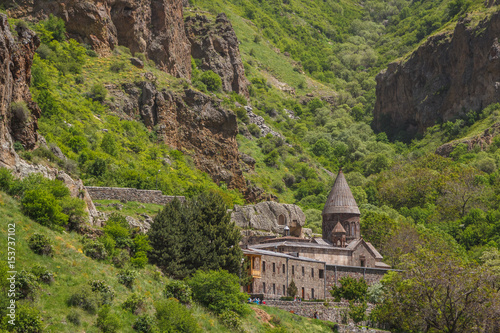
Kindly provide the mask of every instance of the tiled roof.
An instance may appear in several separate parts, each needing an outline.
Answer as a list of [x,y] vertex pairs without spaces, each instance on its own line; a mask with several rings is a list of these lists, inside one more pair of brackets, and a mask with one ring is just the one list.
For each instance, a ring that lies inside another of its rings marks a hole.
[[340,170],[330,193],[328,197],[322,213],[323,215],[328,214],[342,213],[361,214],[355,200],[344,176],[342,170]]
[[332,232],[333,233],[343,233],[345,234],[346,232],[344,228],[343,227],[340,222],[337,222],[337,223]]

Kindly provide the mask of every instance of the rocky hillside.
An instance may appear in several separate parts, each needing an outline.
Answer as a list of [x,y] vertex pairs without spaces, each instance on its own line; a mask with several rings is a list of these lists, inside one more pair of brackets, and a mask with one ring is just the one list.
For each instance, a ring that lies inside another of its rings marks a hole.
[[0,166],[14,166],[16,162],[16,155],[14,151],[14,142],[19,142],[28,149],[32,149],[38,140],[37,127],[37,120],[40,116],[40,110],[37,104],[32,101],[29,89],[31,78],[31,69],[34,53],[40,42],[39,38],[31,30],[18,27],[16,33],[12,33],[5,15],[0,15],[0,139]]
[[393,137],[401,132],[405,132],[411,137],[417,133],[422,133],[428,127],[464,116],[470,111],[478,112],[490,104],[500,101],[500,45],[497,40],[500,30],[500,15],[498,12],[476,24],[469,16],[458,22],[453,32],[444,32],[431,37],[405,60],[392,63],[376,77],[377,83],[373,125],[379,131],[387,131],[388,135]]

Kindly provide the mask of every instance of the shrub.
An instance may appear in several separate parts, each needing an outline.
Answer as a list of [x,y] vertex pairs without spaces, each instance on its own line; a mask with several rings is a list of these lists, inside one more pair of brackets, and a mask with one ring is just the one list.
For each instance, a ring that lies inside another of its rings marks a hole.
[[297,288],[295,283],[292,278],[292,280],[289,286],[288,287],[287,292],[288,296],[293,297],[295,297],[296,296],[298,292],[298,288]]
[[37,280],[36,276],[29,272],[23,270],[17,274],[16,279],[16,300],[22,299],[26,299],[33,300],[36,298],[38,290],[41,288]]
[[180,304],[177,300],[170,299],[155,304],[156,312],[156,317],[158,322],[158,326],[161,332],[197,333],[201,331],[196,320],[193,316],[191,310]]
[[89,96],[95,101],[97,101],[101,102],[105,100],[108,92],[106,88],[105,88],[103,84],[97,83],[92,86],[91,89]]
[[357,304],[351,301],[349,304],[349,313],[348,311],[349,316],[356,324],[363,321],[367,319],[366,312],[367,308],[367,304],[365,300],[363,303]]
[[136,277],[137,277],[137,272],[134,270],[128,269],[126,269],[121,271],[118,274],[118,282],[124,285],[128,288],[132,288]]
[[31,304],[23,304],[18,307],[16,314],[16,320],[15,322],[16,328],[15,332],[40,333],[44,331],[44,327],[41,316],[40,311],[35,307]]
[[191,295],[192,293],[190,287],[182,281],[176,280],[169,280],[166,285],[163,293],[166,298],[173,298],[177,299],[180,303],[185,304],[190,304],[192,300]]
[[19,124],[25,123],[29,121],[31,116],[31,113],[25,101],[20,101],[16,102],[12,102],[10,106],[11,112],[13,116],[13,117]]
[[25,192],[21,202],[23,212],[29,217],[42,225],[52,227],[61,227],[66,225],[68,221],[68,216],[64,214],[54,195],[46,189],[40,189],[34,190],[29,190]]
[[146,300],[144,296],[138,293],[133,293],[128,296],[126,300],[122,305],[123,308],[130,311],[136,315],[137,315],[145,310],[146,306]]
[[139,316],[136,321],[133,325],[133,329],[141,333],[155,333],[159,332],[157,326],[155,318],[147,314],[144,315],[140,316]]
[[248,125],[247,128],[252,135],[257,138],[261,136],[261,131],[257,124],[252,123]]
[[85,223],[88,216],[85,210],[86,206],[85,202],[80,199],[72,197],[68,197],[61,201],[62,213],[68,216],[68,221],[67,226],[69,230],[74,231],[80,231],[83,224]]
[[89,286],[85,286],[71,295],[68,300],[68,305],[71,306],[79,307],[92,314],[96,312],[98,307],[100,304],[100,300],[98,295],[92,291],[92,290]]
[[51,256],[52,254],[52,246],[50,240],[47,236],[41,234],[35,233],[28,240],[28,244],[31,250],[36,253],[40,255],[44,255]]
[[113,256],[112,261],[113,265],[118,268],[122,268],[128,261],[129,263],[130,257],[128,251],[124,250],[119,250],[115,256]]
[[112,72],[116,72],[116,73],[120,72],[124,70],[126,66],[126,63],[123,61],[118,61],[120,62],[116,62],[112,64],[111,63],[110,69]]
[[104,245],[101,242],[92,240],[87,240],[89,241],[86,241],[83,247],[83,253],[87,256],[93,259],[98,260],[103,260],[107,258],[108,254],[106,250]]
[[242,327],[242,322],[238,314],[232,311],[227,311],[225,312],[224,312],[219,315],[219,319],[223,325],[229,329],[234,332],[244,332],[243,325]]
[[92,291],[96,293],[99,293],[101,297],[100,303],[103,304],[111,304],[115,296],[115,293],[111,286],[110,286],[103,281],[99,280],[88,281]]
[[75,325],[76,326],[80,326],[81,322],[80,317],[80,315],[77,311],[69,313],[66,317],[67,321]]
[[7,168],[0,167],[0,190],[7,192],[9,192],[10,187],[14,180],[14,178],[10,170],[6,169]]
[[237,116],[237,118],[241,120],[243,123],[248,124],[249,120],[249,117],[247,111],[242,107],[238,107],[240,108],[236,108],[235,112]]
[[217,314],[220,314],[226,311],[232,311],[241,315],[247,311],[243,304],[247,298],[246,294],[240,292],[239,278],[235,275],[231,274],[224,270],[212,271],[206,271],[198,270],[188,281],[188,285],[192,288],[193,299]]
[[222,81],[219,75],[214,72],[210,70],[207,70],[209,71],[205,71],[201,76],[200,79],[206,86],[209,91],[216,91],[220,89],[222,85]]
[[364,300],[367,294],[368,287],[363,277],[358,280],[351,277],[347,276],[340,279],[340,287],[334,285],[330,291],[333,298],[334,296],[336,303],[342,299],[359,301],[357,300]]
[[139,251],[130,259],[131,265],[137,268],[145,268],[148,262],[148,258],[146,252],[142,251]]
[[121,322],[118,316],[114,313],[112,313],[109,305],[105,305],[99,310],[96,325],[99,328],[105,333],[114,333],[119,331],[122,326]]
[[48,284],[50,284],[54,281],[54,277],[53,273],[46,268],[46,267],[39,264],[35,264],[31,270],[31,273],[36,277],[38,281]]

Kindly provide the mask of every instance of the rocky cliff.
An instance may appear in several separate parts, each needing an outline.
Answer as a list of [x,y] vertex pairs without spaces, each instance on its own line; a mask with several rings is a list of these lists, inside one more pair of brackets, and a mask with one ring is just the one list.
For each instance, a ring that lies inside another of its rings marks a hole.
[[191,44],[191,54],[193,58],[202,60],[201,70],[211,70],[218,74],[222,79],[222,86],[225,91],[233,91],[244,96],[249,97],[248,88],[249,83],[244,74],[244,67],[240,57],[239,46],[239,42],[230,22],[225,14],[221,13],[217,17],[214,22],[205,16],[199,15],[187,17],[185,21],[186,34]]
[[423,131],[437,122],[452,120],[463,115],[470,110],[478,111],[492,103],[500,102],[500,46],[498,39],[500,32],[500,13],[497,13],[473,26],[470,19],[465,18],[458,22],[452,33],[442,33],[431,37],[404,61],[392,63],[376,77],[377,84],[373,123],[376,130],[385,131],[392,137],[404,131],[410,137]]
[[118,45],[126,46],[134,53],[139,52],[143,53],[165,71],[175,76],[189,79],[191,75],[190,44],[185,33],[183,17],[183,1],[179,0],[49,0],[42,1],[33,0],[21,0],[9,9],[8,13],[13,17],[34,21],[47,18],[51,14],[62,18],[65,22],[68,35],[78,41],[90,45],[101,55],[106,55]]
[[232,111],[223,108],[220,101],[197,91],[188,89],[181,93],[158,89],[154,82],[147,80],[133,84],[125,84],[120,87],[110,85],[108,89],[115,98],[116,103],[109,106],[116,112],[126,111],[127,115],[132,117],[139,115],[148,128],[156,128],[159,139],[163,140],[169,146],[186,152],[193,157],[197,168],[208,173],[217,183],[224,182],[231,188],[246,189],[246,184],[241,171],[236,135],[238,131],[236,117]]
[[37,104],[32,101],[29,89],[31,74],[31,69],[34,53],[40,42],[38,38],[31,30],[18,26],[14,35],[11,31],[6,16],[0,13],[0,166],[14,167],[18,158],[13,149],[14,142],[19,141],[26,149],[31,149],[35,146],[37,139],[37,121],[41,112]]

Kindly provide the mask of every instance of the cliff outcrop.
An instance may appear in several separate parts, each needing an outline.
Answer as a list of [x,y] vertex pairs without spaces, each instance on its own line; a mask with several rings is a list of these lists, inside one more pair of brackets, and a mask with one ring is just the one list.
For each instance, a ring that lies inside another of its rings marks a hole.
[[18,159],[14,151],[14,142],[20,142],[26,149],[32,149],[37,141],[37,131],[38,125],[37,120],[40,116],[41,112],[37,104],[32,100],[29,88],[31,77],[31,69],[34,53],[40,42],[37,36],[32,31],[21,26],[16,27],[16,35],[12,33],[5,15],[0,14],[0,166],[13,167]]
[[109,87],[110,94],[114,95],[117,104],[110,107],[117,112],[124,111],[131,117],[139,115],[146,126],[152,129],[155,128],[159,139],[171,147],[183,151],[192,156],[197,168],[208,173],[217,183],[224,182],[231,188],[246,189],[246,184],[242,174],[236,137],[238,131],[236,117],[233,112],[222,107],[220,101],[194,90],[187,89],[180,93],[166,90],[159,90],[153,82],[147,80],[133,84],[125,84],[121,87]]
[[230,22],[225,14],[221,13],[216,17],[215,22],[202,15],[188,16],[185,21],[186,34],[191,44],[191,54],[193,58],[202,60],[201,70],[211,70],[218,74],[222,80],[222,86],[225,91],[233,91],[244,96],[249,97],[248,87],[249,83],[244,74],[244,69],[239,50],[239,42]]
[[165,71],[175,76],[189,79],[191,75],[190,44],[185,34],[183,16],[183,1],[179,0],[106,0],[102,1],[92,0],[48,0],[44,1],[30,0],[20,0],[8,12],[12,17],[21,18],[34,21],[47,18],[51,14],[62,18],[65,22],[68,35],[79,42],[91,45],[100,55],[106,55],[118,45],[126,46],[134,53],[139,52],[143,53]]
[[439,122],[452,120],[463,115],[470,110],[478,111],[492,103],[500,102],[500,46],[498,39],[500,32],[500,14],[498,12],[474,26],[468,18],[460,20],[452,33],[442,33],[431,37],[404,61],[392,63],[376,77],[377,84],[373,126],[377,131],[386,131],[392,138],[403,131],[410,137]]

